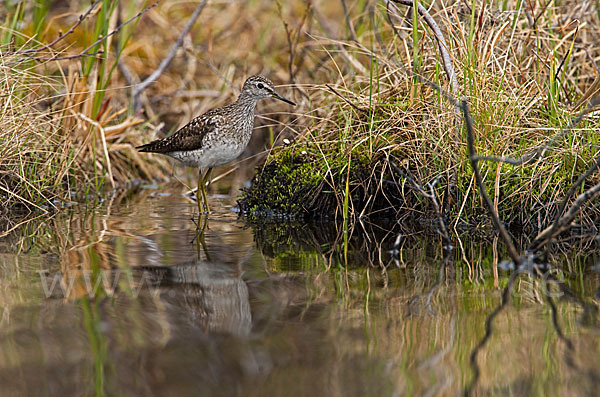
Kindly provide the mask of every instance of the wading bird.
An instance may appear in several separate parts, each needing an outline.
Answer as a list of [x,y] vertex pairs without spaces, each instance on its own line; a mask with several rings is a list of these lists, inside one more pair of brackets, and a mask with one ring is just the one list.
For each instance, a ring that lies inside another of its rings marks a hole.
[[[242,154],[250,139],[252,132],[257,102],[262,99],[272,97],[295,106],[295,103],[283,97],[275,91],[273,83],[268,79],[262,76],[256,75],[248,78],[243,85],[241,93],[234,103],[209,111],[197,117],[169,137],[162,139],[137,147],[140,152],[161,153],[181,161],[185,165],[199,169],[197,196],[199,212],[202,212],[200,193],[207,213],[210,212],[206,191],[206,185],[213,167],[224,165],[232,161]],[[206,169],[205,175],[201,172]]]

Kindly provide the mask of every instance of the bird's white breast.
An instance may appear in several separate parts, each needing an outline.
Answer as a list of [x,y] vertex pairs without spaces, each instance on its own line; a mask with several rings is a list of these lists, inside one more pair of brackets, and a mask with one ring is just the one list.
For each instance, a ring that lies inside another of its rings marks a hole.
[[226,164],[232,161],[241,155],[245,148],[246,144],[226,145],[221,145],[216,143],[212,146],[200,149],[188,151],[177,151],[169,153],[169,156],[178,160],[184,164],[191,167],[202,169],[210,168]]

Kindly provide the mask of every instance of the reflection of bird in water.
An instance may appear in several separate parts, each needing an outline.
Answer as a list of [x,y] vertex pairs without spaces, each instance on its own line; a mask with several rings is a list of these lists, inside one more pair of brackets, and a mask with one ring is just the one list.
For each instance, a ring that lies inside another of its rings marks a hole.
[[[229,163],[242,154],[250,139],[253,128],[256,104],[260,99],[272,97],[293,105],[295,104],[277,93],[272,82],[263,76],[252,76],[247,79],[243,86],[241,94],[234,103],[209,111],[196,118],[172,135],[164,139],[154,141],[138,147],[139,151],[165,154],[178,160],[190,167],[199,168],[199,174],[197,195],[199,211],[202,212],[200,197],[201,192],[206,212],[210,211],[206,194],[206,187],[212,168]],[[208,170],[202,175],[202,169]]]
[[161,300],[170,307],[168,311],[179,316],[184,315],[195,327],[214,332],[225,332],[237,335],[248,335],[251,329],[252,321],[248,288],[245,282],[233,273],[237,273],[223,264],[201,261],[196,261],[179,265],[166,267],[158,266],[146,266],[135,269],[142,278],[139,282],[143,285],[149,285],[159,289]]

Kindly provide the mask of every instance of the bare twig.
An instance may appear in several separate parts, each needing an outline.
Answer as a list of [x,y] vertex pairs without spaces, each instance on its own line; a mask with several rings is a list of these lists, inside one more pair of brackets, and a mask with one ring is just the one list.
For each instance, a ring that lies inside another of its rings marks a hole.
[[[89,53],[90,50],[109,37],[117,33],[126,25],[138,18],[145,13],[159,4],[161,0],[157,0],[156,2],[137,13],[137,14],[118,26],[112,31],[105,36],[102,36],[78,54],[66,56],[58,55],[48,58],[32,56],[33,53],[37,53],[42,49],[36,49],[31,52],[25,52],[17,53],[27,56],[14,63],[21,63],[29,60],[33,60],[41,62],[45,62],[61,60],[70,60],[85,57],[99,55],[104,53],[103,49]],[[49,48],[49,45],[44,47],[45,48]],[[49,44],[51,45],[55,44],[54,42]]]
[[139,79],[135,76],[134,75],[126,64],[119,59],[118,63],[117,65],[118,69],[126,81],[129,86],[133,86]]
[[366,112],[367,110],[360,107],[356,105],[346,98],[340,93],[327,83],[326,82],[325,86],[333,92],[333,93],[339,97],[356,110],[360,112]]
[[71,55],[67,55],[63,56],[57,55],[49,58],[45,57],[31,57],[29,54],[25,55],[29,58],[23,58],[15,62],[15,64],[22,63],[26,61],[33,60],[40,62],[46,62],[62,60],[70,60],[87,57],[90,57],[104,54],[104,50],[100,50],[90,53],[80,53]]
[[[436,39],[443,62],[444,69],[450,82],[451,90],[454,95],[459,95],[459,87],[451,58],[448,51],[448,48],[441,30],[433,18],[421,4],[418,4],[417,10],[422,17],[433,32]],[[413,6],[413,0],[391,0],[395,3],[401,4],[407,6]],[[385,0],[384,1],[387,7],[390,0]],[[395,14],[396,19],[401,17],[399,15]]]
[[114,30],[99,38],[97,40],[82,51],[82,54],[85,54],[97,45],[111,36],[119,32],[122,28],[138,18],[145,13],[154,8],[159,4],[161,0],[157,0],[156,2],[142,10],[115,28]]
[[[311,0],[307,1],[304,13],[297,25],[295,29],[291,29],[288,24],[283,15],[283,10],[281,4],[277,3],[279,15],[284,27],[288,44],[288,50],[289,54],[288,63],[288,70],[290,83],[295,84],[295,75],[298,67],[294,68],[294,60],[297,46],[298,46],[300,38],[300,31],[306,22],[312,6]],[[294,33],[295,31],[295,37],[293,40]]]
[[568,134],[573,128],[583,120],[586,115],[592,111],[594,107],[600,103],[600,94],[592,99],[585,109],[565,127],[549,139],[547,143],[533,150],[527,154],[519,158],[488,156],[476,156],[475,159],[479,161],[489,161],[502,162],[514,165],[518,165],[527,164],[542,158],[550,147],[557,141]]
[[12,54],[23,55],[33,53],[38,53],[44,50],[53,46],[63,39],[67,36],[73,33],[76,28],[87,18],[96,6],[101,0],[95,0],[84,13],[81,14],[78,19],[77,22],[70,27],[67,32],[60,34],[56,39],[49,43],[39,48],[35,48],[24,50],[16,51]]
[[551,239],[564,231],[568,228],[575,217],[579,212],[582,206],[600,194],[600,184],[596,184],[584,192],[578,195],[574,203],[565,214],[544,230],[538,235],[532,244],[532,248],[535,250],[539,250],[543,245]]
[[494,208],[494,204],[490,198],[485,187],[479,170],[477,154],[474,145],[474,141],[472,121],[466,99],[461,100],[461,107],[463,114],[466,128],[469,157],[476,181],[478,185],[480,194],[486,206],[494,224],[500,235],[507,247],[508,252],[515,264],[515,266],[518,266],[520,262],[520,257],[509,235]]
[[572,185],[566,194],[561,204],[557,213],[551,229],[548,233],[548,235],[552,236],[558,228],[561,222],[561,218],[566,208],[567,204],[571,197],[580,187],[590,175],[600,167],[600,151],[596,155],[596,159],[588,169],[586,172],[579,176],[579,177]]
[[191,17],[167,56],[160,64],[158,68],[149,76],[143,81],[132,88],[132,102],[135,113],[141,109],[141,105],[139,102],[139,97],[144,90],[159,77],[164,72],[171,62],[180,46],[182,45],[184,38],[189,32],[207,3],[207,0],[204,0],[195,10]]
[[[444,68],[450,84],[452,95],[442,89],[438,85],[409,69],[400,62],[396,61],[398,67],[410,76],[416,78],[419,82],[424,83],[436,90],[450,102],[454,107],[457,117],[461,115],[461,108],[456,98],[460,95],[460,89],[457,80],[456,74],[454,70],[452,60],[449,54],[447,45],[443,35],[439,27],[435,21],[429,14],[425,8],[419,4],[417,8],[419,12],[434,33],[443,62]],[[397,12],[397,7],[388,0],[384,0],[386,6],[387,14],[395,34],[399,35],[391,19],[390,13],[390,9],[394,10],[394,17],[400,19],[401,17]],[[396,3],[411,6],[411,8],[413,4],[412,0],[390,0]],[[457,143],[460,139],[460,131],[457,130],[454,139]]]
[[386,7],[386,14],[388,18],[388,21],[394,33],[398,38],[402,40],[403,38],[393,22],[390,12],[391,9],[393,9],[395,18],[404,22],[407,20],[411,10],[410,6],[407,10],[407,16],[403,17],[396,13],[400,11],[396,5],[389,1],[385,1]]
[[[421,83],[426,85],[438,92],[455,107],[458,114],[461,114],[461,109],[459,100],[457,98],[458,92],[458,84],[455,85],[451,84],[451,88],[453,88],[453,93],[452,94],[445,90],[440,86],[432,81],[408,68],[398,60],[382,45],[381,47],[389,58],[389,59],[394,61],[395,65],[407,75],[416,79]],[[388,17],[390,17],[389,10],[393,9],[394,11],[398,10],[394,3],[396,0],[385,0],[386,6],[388,10]],[[447,52],[445,41],[443,41],[444,45],[441,47],[446,55],[444,56],[451,64],[451,60]],[[375,30],[375,33],[379,42],[382,42],[381,36],[376,28],[376,24],[372,23]],[[452,66],[452,73],[447,75],[450,81],[457,79]],[[377,55],[363,47],[362,47],[370,56],[377,56]],[[374,6],[370,10],[372,22],[374,19]],[[403,18],[396,13],[393,14],[395,18]],[[395,27],[390,19],[390,23],[392,23],[392,28],[397,34]],[[430,21],[436,22],[427,17],[426,22]],[[412,1],[408,0],[411,6],[412,6]],[[436,23],[437,30],[439,31],[439,28]],[[443,35],[439,37],[443,39]],[[454,90],[456,87],[456,93]]]
[[355,32],[354,27],[350,18],[348,9],[345,0],[341,0],[341,3],[343,8],[345,19],[349,32],[350,36],[353,41],[358,43],[358,40]]

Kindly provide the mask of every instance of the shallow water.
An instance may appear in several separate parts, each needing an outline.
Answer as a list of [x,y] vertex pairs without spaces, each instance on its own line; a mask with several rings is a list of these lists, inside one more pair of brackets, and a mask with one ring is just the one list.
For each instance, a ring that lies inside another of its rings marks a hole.
[[[296,224],[248,226],[231,210],[234,201],[226,197],[211,200],[214,211],[200,236],[192,219],[196,203],[175,191],[144,189],[138,192],[117,195],[93,209],[74,206],[45,221],[32,222],[0,242],[0,384],[3,395],[157,395],[323,395],[332,396],[457,395],[469,390],[478,395],[592,395],[600,385],[598,362],[600,347],[597,307],[600,279],[590,268],[598,261],[592,248],[555,256],[564,271],[559,274],[576,294],[568,300],[553,286],[557,311],[555,323],[540,279],[523,275],[517,279],[507,306],[493,319],[491,336],[472,360],[472,354],[486,334],[486,321],[501,302],[501,290],[510,277],[495,265],[504,258],[493,240],[478,244],[463,238],[444,268],[439,238],[432,236],[405,236],[397,258],[388,252],[397,235],[370,225],[345,236],[330,222],[310,226]],[[481,371],[474,385],[474,372]]]

